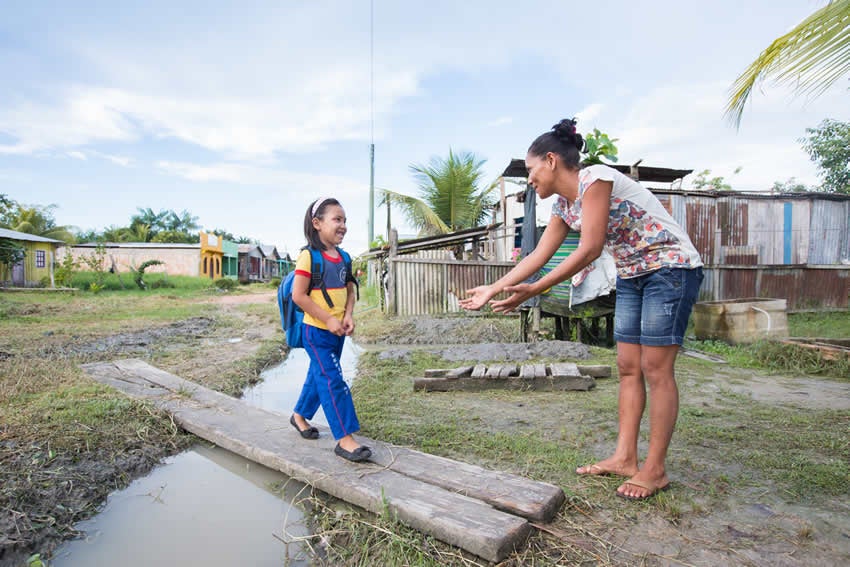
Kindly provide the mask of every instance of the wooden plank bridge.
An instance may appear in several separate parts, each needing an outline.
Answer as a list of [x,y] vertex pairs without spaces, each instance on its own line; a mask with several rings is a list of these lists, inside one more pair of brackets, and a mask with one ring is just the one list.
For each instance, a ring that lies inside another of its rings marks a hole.
[[279,471],[335,497],[377,514],[389,513],[411,527],[493,562],[499,562],[524,543],[531,530],[531,522],[547,522],[553,518],[566,499],[559,487],[358,436],[358,440],[372,448],[373,456],[369,462],[358,464],[347,462],[333,454],[334,441],[328,428],[319,426],[320,440],[303,440],[288,422],[288,416],[250,406],[240,400],[206,388],[135,359],[83,365],[84,371],[97,381],[109,385],[134,398],[148,401],[172,415],[177,424],[198,436],[260,464]]

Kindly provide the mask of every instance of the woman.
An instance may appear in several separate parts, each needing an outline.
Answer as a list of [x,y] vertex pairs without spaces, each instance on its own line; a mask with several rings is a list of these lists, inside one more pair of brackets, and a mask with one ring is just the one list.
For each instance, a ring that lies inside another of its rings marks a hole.
[[[580,166],[580,153],[584,143],[572,120],[564,119],[532,143],[525,158],[529,182],[541,199],[558,195],[550,221],[534,251],[497,282],[472,289],[459,304],[466,309],[479,309],[489,301],[494,312],[509,312],[529,298],[573,276],[575,285],[606,245],[616,261],[617,279],[614,338],[617,342],[617,363],[620,379],[619,402],[619,430],[616,450],[607,459],[576,469],[577,474],[601,475],[612,474],[628,478],[617,490],[617,496],[629,499],[646,499],[670,487],[665,466],[666,456],[678,413],[678,393],[673,367],[703,277],[701,258],[689,238],[652,193],[633,180],[605,165]],[[538,272],[557,250],[571,228],[581,232],[579,247],[550,273],[533,283],[520,283]],[[650,431],[648,455],[639,467],[637,445],[640,422],[645,407],[647,385],[650,399]],[[511,296],[498,302],[490,300],[502,290]]]

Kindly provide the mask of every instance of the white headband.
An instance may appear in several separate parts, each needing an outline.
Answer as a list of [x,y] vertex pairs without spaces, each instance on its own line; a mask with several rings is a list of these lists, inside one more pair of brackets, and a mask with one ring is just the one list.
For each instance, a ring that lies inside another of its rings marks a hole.
[[321,205],[326,201],[332,198],[330,197],[324,197],[317,199],[312,206],[311,215],[312,218],[315,218],[317,212]]

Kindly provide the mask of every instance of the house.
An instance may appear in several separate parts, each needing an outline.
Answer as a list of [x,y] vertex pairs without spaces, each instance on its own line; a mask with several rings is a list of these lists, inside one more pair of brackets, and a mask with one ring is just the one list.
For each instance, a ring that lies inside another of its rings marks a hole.
[[217,279],[222,277],[223,250],[223,240],[216,234],[202,232],[199,234],[200,244],[201,264],[200,269],[201,275],[213,279]]
[[0,228],[0,246],[10,242],[22,248],[24,252],[24,259],[11,266],[0,264],[0,285],[16,287],[35,287],[48,283],[53,288],[53,270],[57,248],[64,245],[62,241],[3,228]]
[[227,240],[222,240],[222,276],[228,278],[237,279],[239,271],[238,262],[238,252],[239,246],[237,243]]

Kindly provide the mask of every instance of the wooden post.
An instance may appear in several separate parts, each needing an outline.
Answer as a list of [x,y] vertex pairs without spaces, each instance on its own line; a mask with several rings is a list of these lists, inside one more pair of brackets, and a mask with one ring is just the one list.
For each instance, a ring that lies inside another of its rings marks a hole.
[[389,252],[387,271],[387,282],[386,286],[387,302],[387,313],[391,315],[398,315],[398,308],[396,284],[396,268],[395,259],[398,254],[398,236],[397,229],[393,228],[390,233]]

